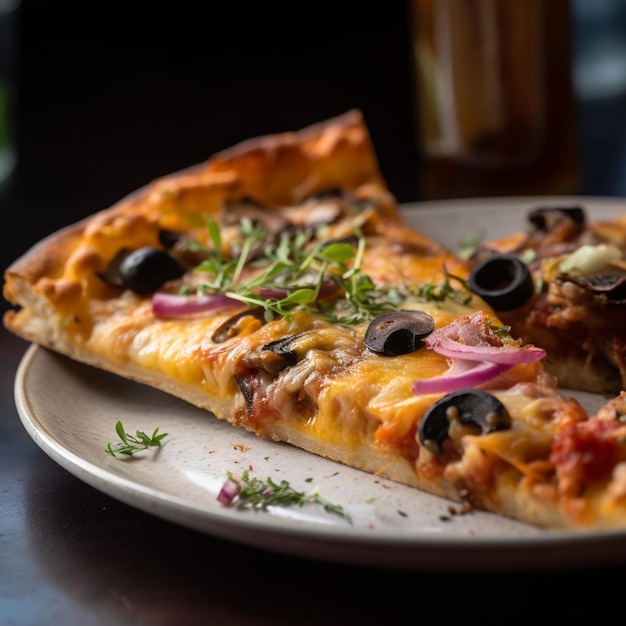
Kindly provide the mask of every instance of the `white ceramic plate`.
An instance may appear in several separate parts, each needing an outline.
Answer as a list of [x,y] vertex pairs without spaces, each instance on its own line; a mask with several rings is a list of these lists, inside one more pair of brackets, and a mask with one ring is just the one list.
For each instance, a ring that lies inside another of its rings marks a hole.
[[[460,570],[490,570],[606,564],[626,560],[626,532],[578,533],[548,532],[485,513],[458,514],[457,508],[444,500],[337,464],[285,445],[261,440],[163,393],[86,366],[34,346],[28,349],[18,369],[15,385],[16,404],[23,424],[36,443],[56,462],[83,481],[121,501],[162,518],[202,532],[265,549],[316,559],[384,567]],[[414,224],[452,249],[475,234],[491,237],[525,228],[525,211],[539,204],[584,204],[592,217],[613,216],[626,210],[626,202],[586,198],[527,198],[428,202],[404,207]],[[239,473],[245,469],[259,479],[287,480],[298,491],[317,491],[330,502],[341,505],[352,518],[352,523],[313,504],[297,507],[277,507],[258,512],[221,506],[215,499],[229,472]],[[167,432],[163,447],[128,458],[112,457],[104,451],[108,442],[116,442],[115,421],[121,420],[127,431]],[[590,394],[578,394],[588,409],[600,404],[601,399]]]

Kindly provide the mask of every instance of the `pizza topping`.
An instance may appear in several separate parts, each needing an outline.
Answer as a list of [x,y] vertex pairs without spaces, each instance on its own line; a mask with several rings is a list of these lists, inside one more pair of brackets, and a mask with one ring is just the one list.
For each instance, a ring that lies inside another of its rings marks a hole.
[[446,393],[467,387],[474,387],[487,382],[510,369],[512,365],[503,364],[486,361],[473,361],[465,359],[454,359],[449,368],[443,375],[435,377],[415,380],[412,387],[413,393],[417,395],[426,394]]
[[560,280],[568,280],[585,290],[596,296],[600,296],[603,300],[607,299],[613,304],[621,304],[626,303],[626,274],[622,272],[618,273],[611,273],[588,276],[567,276],[559,277]]
[[415,351],[424,345],[422,339],[431,333],[435,327],[435,322],[432,316],[424,311],[416,310],[400,310],[382,314],[375,318],[369,325],[364,338],[365,345],[374,352],[388,356],[394,356],[411,353]]
[[523,345],[512,341],[505,344],[491,328],[483,312],[478,311],[470,315],[462,316],[446,326],[435,330],[423,339],[427,347],[448,358],[450,367],[442,376],[415,380],[412,388],[414,394],[438,393],[455,391],[464,387],[472,387],[485,383],[518,364],[538,362],[546,355],[545,350],[529,344]]
[[206,257],[187,278],[182,288],[186,293],[222,293],[244,305],[263,308],[267,322],[279,316],[289,319],[298,311],[316,312],[331,320],[347,324],[356,324],[370,319],[379,313],[395,308],[389,290],[379,289],[368,275],[361,272],[360,266],[365,246],[365,236],[352,230],[349,238],[314,242],[305,231],[292,232],[288,229],[281,232],[276,239],[267,239],[267,230],[263,225],[255,224],[247,217],[242,217],[238,237],[230,242],[231,254],[225,254],[226,243],[223,238],[224,233],[216,222],[211,221],[208,225],[212,245],[204,247],[197,243],[198,250],[202,249]]
[[483,311],[478,311],[470,315],[462,316],[446,326],[432,332],[424,341],[427,346],[440,354],[450,358],[514,365],[522,363],[531,363],[541,360],[546,354],[545,350],[530,344],[520,345],[516,342],[504,343],[490,327]]
[[497,254],[513,254],[524,260],[533,270],[539,264],[542,259],[554,257],[572,252],[582,243],[597,242],[597,237],[593,236],[587,227],[586,215],[583,207],[577,206],[537,206],[526,214],[530,226],[527,232],[519,232],[500,240],[483,242],[476,246],[471,255],[464,256],[474,263]]
[[550,301],[554,303],[559,302],[562,311],[574,305],[589,307],[612,305],[622,305],[626,300],[626,270],[620,250],[612,244],[582,245],[574,253],[553,259],[544,260],[541,269],[541,279],[549,288]]
[[[318,348],[318,343],[322,338],[322,334],[309,331],[305,331],[293,335],[287,336],[264,345],[259,353],[255,364],[274,376],[286,367],[296,364],[308,350]],[[252,363],[251,359],[246,362]]]
[[121,277],[125,286],[138,294],[146,294],[154,292],[169,280],[179,278],[185,273],[185,269],[171,256],[166,251],[147,246],[133,251],[122,260],[119,267]]
[[521,306],[532,297],[534,290],[533,280],[527,265],[515,255],[503,254],[486,258],[473,268],[469,278],[469,285],[473,292],[480,296],[497,311],[511,310]]
[[190,270],[196,267],[206,260],[208,255],[205,248],[192,238],[181,232],[165,229],[158,230],[158,241],[174,259],[178,261],[180,265]]
[[211,337],[212,341],[216,343],[221,343],[232,337],[239,335],[245,327],[250,330],[255,329],[266,323],[265,314],[263,308],[252,308],[243,311],[231,317],[221,324]]
[[583,245],[578,247],[576,251],[570,254],[563,260],[559,262],[558,268],[561,272],[587,274],[601,270],[611,263],[620,260],[622,256],[620,251],[616,246],[609,244],[600,244],[598,245]]
[[269,342],[245,357],[243,361],[248,367],[261,369],[274,376],[286,368],[298,364],[307,358],[312,373],[320,377],[336,364],[336,358],[340,353],[345,357],[349,354],[354,354],[358,349],[352,333],[345,333],[342,329],[326,326],[318,329],[306,330]]
[[530,211],[527,217],[529,222],[537,229],[546,232],[554,230],[560,223],[567,222],[579,226],[585,225],[586,219],[585,213],[582,207],[576,206],[541,206]]
[[617,421],[602,419],[589,419],[589,420],[574,422],[568,421],[556,432],[550,461],[554,464],[561,492],[576,496],[580,495],[585,486],[609,476],[618,463],[624,460],[624,425]]
[[584,208],[577,206],[547,206],[536,208],[528,214],[528,220],[531,225],[531,230],[527,237],[515,251],[518,255],[526,255],[530,258],[541,259],[573,251],[581,242],[581,238],[589,234],[585,231],[586,219]]
[[424,415],[420,422],[418,432],[418,440],[420,444],[435,454],[442,454],[442,443],[450,437],[451,433],[463,427],[472,426],[478,427],[483,434],[510,428],[511,424],[511,417],[502,403],[492,395],[483,391],[475,389],[463,389],[448,394],[432,405]]
[[168,249],[173,249],[180,241],[184,240],[184,235],[181,233],[167,229],[159,229],[158,235],[159,243]]
[[233,299],[222,293],[212,294],[188,295],[159,292],[153,295],[152,300],[152,309],[155,316],[161,318],[182,318],[189,317],[209,312],[226,311],[233,309],[240,309],[243,305],[238,301]]
[[257,225],[262,224],[268,233],[276,235],[288,228],[291,224],[283,215],[249,198],[243,198],[238,200],[224,201],[223,214],[225,223],[234,224],[239,224],[243,218],[249,219],[252,224]]
[[185,268],[166,251],[149,246],[145,246],[132,251],[123,248],[110,262],[105,272],[97,275],[110,285],[127,288],[138,294],[144,295],[155,292],[166,282],[181,277],[185,272]]

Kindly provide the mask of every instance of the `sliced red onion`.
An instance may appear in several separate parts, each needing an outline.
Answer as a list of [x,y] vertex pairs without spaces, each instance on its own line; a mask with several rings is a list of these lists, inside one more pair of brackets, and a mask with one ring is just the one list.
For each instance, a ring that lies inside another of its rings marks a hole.
[[186,295],[162,293],[155,293],[152,298],[152,308],[155,316],[161,318],[172,318],[187,317],[220,310],[228,310],[242,308],[242,303],[221,293],[213,294],[191,295]]
[[491,330],[483,312],[479,311],[470,315],[460,317],[446,326],[434,331],[423,339],[424,344],[429,348],[447,358],[450,364],[449,369],[441,376],[413,381],[413,390],[414,394],[435,393],[446,393],[467,387],[475,387],[488,381],[518,364],[537,362],[546,355],[546,351],[533,345],[505,345],[495,333]]
[[489,345],[471,345],[460,343],[435,331],[422,340],[425,344],[436,352],[447,357],[478,361],[486,360],[494,363],[509,364],[532,363],[540,360],[546,356],[546,350],[529,344],[524,346],[508,345],[495,346]]
[[324,279],[321,284],[318,296],[320,298],[324,298],[332,295],[336,293],[340,289],[339,285],[335,281],[328,279]]
[[218,502],[222,504],[227,505],[231,503],[235,499],[239,492],[239,485],[230,477],[223,485],[217,497]]
[[455,359],[450,368],[442,376],[415,380],[412,387],[413,393],[417,395],[435,393],[447,393],[468,387],[475,387],[490,380],[512,368],[512,364],[493,363],[485,361],[474,361]]
[[494,363],[511,364],[530,363],[538,361],[546,356],[545,350],[531,344],[523,345],[505,345],[495,333],[491,330],[483,312],[479,311],[470,315],[461,317],[446,326],[436,330],[422,340],[425,344],[436,352],[446,357],[466,359],[474,361],[489,361]]

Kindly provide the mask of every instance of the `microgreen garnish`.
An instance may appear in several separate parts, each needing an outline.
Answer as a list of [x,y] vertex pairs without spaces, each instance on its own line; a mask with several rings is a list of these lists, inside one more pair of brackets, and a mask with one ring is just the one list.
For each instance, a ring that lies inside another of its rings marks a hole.
[[205,246],[196,241],[189,242],[190,249],[202,253],[205,258],[195,269],[198,280],[195,288],[185,284],[181,289],[181,293],[222,293],[251,307],[263,309],[265,320],[270,321],[278,316],[291,320],[296,312],[306,311],[323,316],[330,322],[351,325],[367,322],[383,313],[399,309],[408,296],[421,297],[427,301],[442,302],[448,299],[464,305],[470,304],[472,293],[463,279],[444,270],[444,279],[417,286],[379,287],[361,268],[366,242],[365,236],[357,229],[353,234],[355,243],[344,240],[315,242],[311,234],[304,231],[293,232],[286,230],[277,235],[271,235],[264,225],[254,223],[248,218],[242,218],[238,235],[228,251],[218,224],[212,220],[208,221],[209,241]]
[[242,244],[237,254],[230,257],[224,257],[221,234],[218,224],[210,219],[207,224],[211,247],[206,247],[193,240],[189,242],[190,249],[194,251],[201,251],[206,255],[206,259],[196,267],[196,271],[201,272],[205,275],[205,280],[212,276],[212,280],[203,284],[199,290],[203,291],[226,292],[236,284],[239,279],[253,246],[264,239],[267,233],[264,227],[254,225],[249,218],[244,217],[241,221]]
[[[442,302],[449,299],[463,305],[468,305],[472,299],[472,293],[465,280],[448,272],[444,267],[444,277],[442,281],[436,283],[433,281],[425,285],[421,286],[417,289],[417,295],[429,301]],[[452,287],[451,280],[459,281],[461,288]]]
[[[197,290],[204,293],[221,292],[252,307],[262,307],[268,321],[279,315],[290,319],[296,311],[310,311],[325,315],[329,320],[347,324],[355,324],[372,318],[381,312],[397,308],[386,291],[377,289],[372,279],[361,272],[360,266],[365,246],[365,238],[357,233],[357,246],[344,241],[324,242],[312,246],[308,235],[302,231],[297,233],[282,232],[276,241],[271,241],[265,228],[254,224],[248,219],[242,219],[240,237],[232,257],[225,257],[222,252],[223,244],[219,229],[213,221],[208,223],[212,247],[204,247],[196,242],[190,246],[196,251],[201,250],[207,258],[195,268],[204,280]],[[323,289],[330,290],[334,295],[340,294],[342,298],[331,298],[325,302],[320,296]],[[243,277],[246,264],[255,271],[251,277]],[[256,255],[250,256],[253,249]]]
[[163,438],[167,436],[167,432],[159,434],[159,428],[157,427],[150,436],[140,430],[136,431],[136,435],[132,435],[126,432],[121,421],[117,421],[115,428],[117,434],[121,442],[114,445],[109,442],[105,451],[115,458],[116,453],[128,456],[132,456],[139,452],[155,447],[159,447]]
[[478,232],[471,235],[466,239],[459,244],[458,249],[458,253],[459,257],[463,260],[468,260],[474,253],[478,248],[484,239],[485,238],[485,234],[481,232]]
[[237,500],[237,509],[250,509],[265,510],[271,506],[290,506],[294,505],[301,506],[312,503],[321,505],[327,512],[339,515],[352,524],[351,518],[341,506],[330,502],[321,496],[317,490],[311,493],[294,490],[288,481],[282,480],[278,483],[269,477],[264,481],[250,475],[248,470],[244,470],[240,476],[229,472],[228,479],[222,488],[218,496],[218,501],[227,505]]

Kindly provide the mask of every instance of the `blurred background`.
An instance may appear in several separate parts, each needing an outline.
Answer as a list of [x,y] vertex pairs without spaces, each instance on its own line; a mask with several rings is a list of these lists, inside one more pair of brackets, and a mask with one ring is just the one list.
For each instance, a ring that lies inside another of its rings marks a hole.
[[[356,107],[364,112],[387,184],[401,203],[428,199],[421,181],[422,157],[418,143],[417,101],[411,1],[399,0],[383,3],[320,0],[314,4],[169,2],[149,1],[0,0],[18,5],[16,18],[14,80],[8,113],[17,159],[13,174],[0,191],[0,258],[3,268],[35,241],[61,226],[106,207],[154,178],[202,161],[215,152],[253,136],[301,128]],[[576,166],[575,194],[626,196],[626,2],[619,0],[544,0],[545,4],[563,3],[567,10],[559,31],[550,31],[551,44],[567,52],[567,67],[546,77],[549,84],[572,85],[571,156]],[[0,20],[0,55],[10,39]],[[462,197],[464,192],[448,186],[448,197]],[[468,0],[478,6],[495,0]]]

